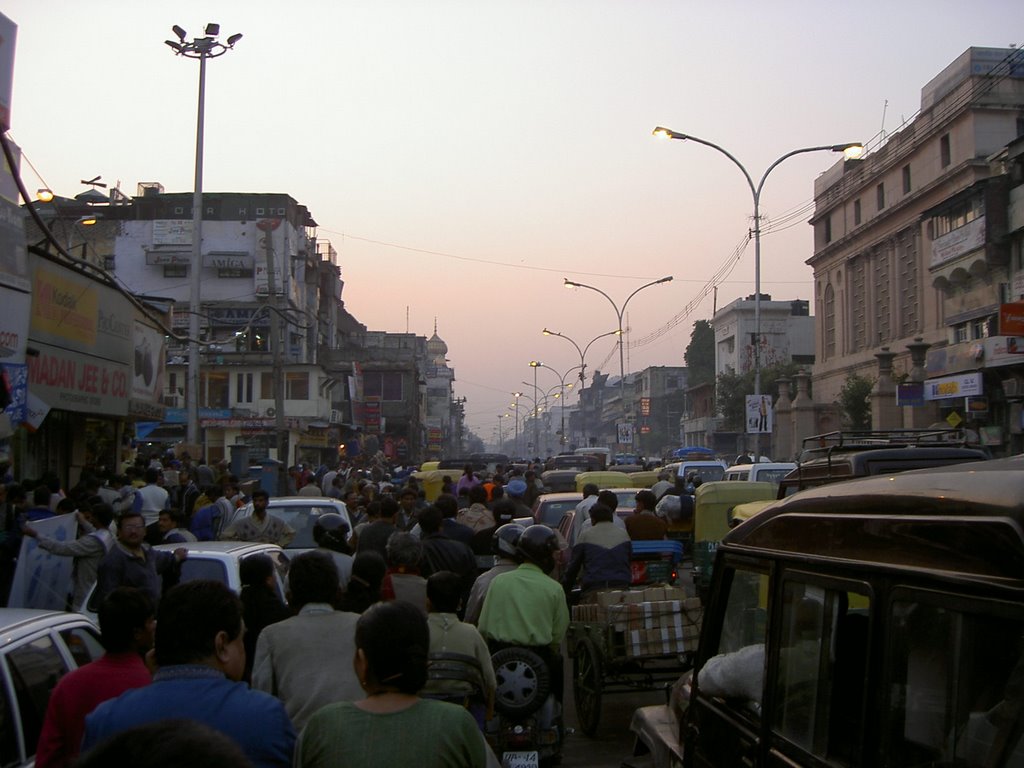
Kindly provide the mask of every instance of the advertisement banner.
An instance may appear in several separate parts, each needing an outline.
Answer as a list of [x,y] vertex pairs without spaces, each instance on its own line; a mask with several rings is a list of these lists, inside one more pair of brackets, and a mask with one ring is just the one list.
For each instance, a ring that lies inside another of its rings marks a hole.
[[999,334],[1005,336],[1020,336],[1024,335],[1024,302],[1015,302],[1000,305],[999,314]]
[[3,308],[0,318],[0,363],[24,363],[29,329],[29,316],[31,304],[31,295],[21,291],[0,287],[0,304]]
[[[8,603],[9,607],[28,608],[63,611],[72,585],[72,570],[74,557],[56,555],[40,548],[35,538],[25,536],[22,541]],[[73,514],[67,514],[31,523],[32,528],[42,535],[63,542],[73,541],[77,535],[77,517]]]
[[925,399],[930,400],[935,400],[962,397],[977,396],[983,395],[982,375],[979,371],[968,374],[932,379],[925,382]]
[[81,412],[119,416],[127,416],[130,391],[131,370],[128,365],[113,362],[40,343],[34,342],[39,354],[27,357],[29,392],[49,407]]
[[133,325],[133,338],[134,348],[133,361],[132,398],[143,403],[158,404],[163,393],[166,358],[166,344],[164,334],[156,329],[136,320]]
[[752,434],[773,433],[773,411],[771,397],[767,395],[746,395],[745,400],[745,413],[746,433]]

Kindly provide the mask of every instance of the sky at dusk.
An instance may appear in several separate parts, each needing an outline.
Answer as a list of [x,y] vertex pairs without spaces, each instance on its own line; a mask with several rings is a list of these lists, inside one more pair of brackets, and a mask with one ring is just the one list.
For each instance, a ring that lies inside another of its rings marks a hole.
[[[431,335],[436,320],[472,430],[489,441],[514,392],[532,380],[531,359],[562,373],[581,362],[570,342],[540,334],[544,326],[565,334],[581,345],[618,326],[613,306],[595,291],[564,289],[563,277],[602,289],[618,304],[642,284],[672,274],[673,282],[644,289],[627,306],[627,371],[654,365],[681,365],[694,322],[754,290],[754,244],[745,245],[752,214],[752,196],[740,171],[723,155],[693,142],[659,141],[650,132],[658,124],[720,144],[744,164],[756,182],[773,160],[796,148],[853,141],[875,145],[918,111],[921,87],[970,46],[1004,47],[1021,42],[1019,0],[868,2],[859,3],[614,0],[400,0],[191,1],[93,0],[85,4],[8,0],[3,12],[18,25],[11,135],[25,155],[21,173],[30,191],[44,185],[69,198],[86,189],[79,181],[96,176],[134,196],[138,182],[160,181],[168,192],[191,192],[193,183],[198,62],[177,57],[164,43],[176,23],[196,37],[208,21],[245,36],[232,52],[207,64],[204,191],[286,193],[308,208],[319,225],[318,236],[338,249],[347,309],[370,329]],[[826,152],[793,157],[772,171],[763,191],[762,290],[777,300],[812,299],[811,227],[814,178],[839,159]],[[619,374],[613,336],[591,346],[586,366]],[[541,368],[537,382],[546,390],[560,380]]]

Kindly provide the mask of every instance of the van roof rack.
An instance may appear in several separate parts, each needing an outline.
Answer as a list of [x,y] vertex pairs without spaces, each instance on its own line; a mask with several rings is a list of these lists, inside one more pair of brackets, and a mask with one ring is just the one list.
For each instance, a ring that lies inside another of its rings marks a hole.
[[932,429],[849,430],[839,430],[804,438],[800,462],[820,456],[828,455],[836,451],[859,451],[884,448],[919,447],[961,447],[976,446],[977,442],[971,440],[967,430],[955,428],[936,428]]

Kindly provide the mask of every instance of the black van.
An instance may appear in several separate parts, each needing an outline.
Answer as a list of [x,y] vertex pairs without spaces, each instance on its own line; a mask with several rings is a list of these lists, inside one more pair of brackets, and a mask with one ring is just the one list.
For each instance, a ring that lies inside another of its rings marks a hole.
[[814,488],[777,502],[728,533],[719,546],[692,679],[672,706],[644,707],[634,714],[633,729],[658,765],[713,766],[936,766],[983,768],[1024,764],[1024,456],[871,477]]
[[778,496],[783,498],[804,489],[855,478],[990,459],[990,454],[986,448],[968,442],[966,433],[962,430],[941,429],[936,430],[838,431],[806,438],[797,466],[780,481]]

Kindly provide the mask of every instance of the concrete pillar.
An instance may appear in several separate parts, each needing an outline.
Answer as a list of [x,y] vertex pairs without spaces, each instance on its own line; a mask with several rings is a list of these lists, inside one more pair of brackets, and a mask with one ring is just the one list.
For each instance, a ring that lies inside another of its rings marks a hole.
[[871,391],[870,396],[872,408],[872,430],[889,430],[901,428],[902,424],[901,414],[896,404],[896,387],[892,377],[893,361],[897,355],[887,347],[882,347],[880,352],[875,354],[878,364],[878,377]]
[[[931,344],[923,342],[922,337],[915,337],[913,343],[907,344],[907,348],[911,355],[911,370],[908,377],[910,382],[923,384],[927,377],[926,367],[926,354]],[[909,419],[904,420],[909,422],[908,427],[925,429],[938,420],[938,411],[934,401],[927,401],[922,405],[909,408]]]
[[791,459],[799,455],[802,449],[804,439],[817,433],[817,427],[815,417],[815,407],[809,393],[810,375],[807,371],[802,370],[794,376],[796,384],[796,394],[792,403],[793,414],[792,421],[793,429],[792,438],[793,450],[792,455],[785,459]]
[[778,396],[774,409],[774,431],[771,452],[772,459],[786,460],[779,458],[792,456],[795,450],[793,444],[792,401],[790,395],[791,380],[787,378],[780,378],[776,380],[778,388]]

